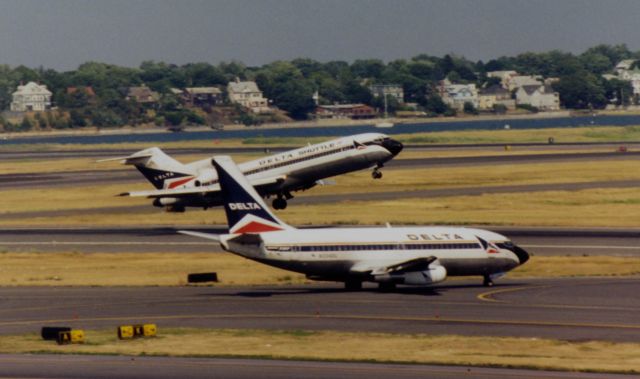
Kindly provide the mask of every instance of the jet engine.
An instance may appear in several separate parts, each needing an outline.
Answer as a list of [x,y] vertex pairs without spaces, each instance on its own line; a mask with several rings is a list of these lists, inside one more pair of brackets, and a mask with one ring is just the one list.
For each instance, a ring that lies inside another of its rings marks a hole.
[[445,280],[447,275],[446,269],[442,266],[436,265],[432,267],[429,267],[425,270],[421,271],[413,271],[401,273],[391,273],[379,275],[375,275],[374,278],[375,282],[384,283],[394,283],[412,285],[426,285],[440,282]]
[[169,197],[163,198],[157,198],[153,201],[153,205],[157,207],[164,207],[167,212],[181,213],[185,211],[185,204],[181,199]]
[[193,184],[196,187],[204,186],[209,184],[212,182],[217,179],[217,177],[214,173],[214,172],[210,170],[208,171],[200,172]]
[[438,265],[434,267],[430,267],[426,270],[417,272],[408,272],[403,275],[404,279],[404,284],[415,285],[422,285],[435,283],[443,281],[446,279],[447,274],[446,269],[442,266]]

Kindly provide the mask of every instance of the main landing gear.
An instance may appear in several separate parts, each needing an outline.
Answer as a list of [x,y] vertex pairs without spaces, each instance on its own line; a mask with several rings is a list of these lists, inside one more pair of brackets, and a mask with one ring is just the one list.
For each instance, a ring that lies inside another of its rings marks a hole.
[[379,170],[384,166],[380,165],[377,165],[379,166],[375,167],[371,174],[373,179],[378,179],[382,178],[383,175],[381,171]]
[[396,283],[390,282],[382,282],[378,284],[378,289],[381,291],[392,291],[396,289]]
[[287,205],[287,200],[291,199],[294,197],[288,192],[284,193],[278,194],[277,198],[273,200],[272,205],[274,209],[278,210],[282,210],[286,209]]
[[357,291],[362,289],[362,281],[354,280],[348,280],[344,282],[345,290],[350,291]]
[[488,287],[493,287],[494,283],[490,275],[484,275],[483,284],[483,286]]

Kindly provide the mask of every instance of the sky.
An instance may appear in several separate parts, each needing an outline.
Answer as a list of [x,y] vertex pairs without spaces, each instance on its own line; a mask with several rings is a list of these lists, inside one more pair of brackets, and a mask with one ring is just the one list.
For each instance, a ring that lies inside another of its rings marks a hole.
[[556,49],[576,53],[598,44],[626,44],[633,51],[640,50],[640,0],[288,0],[0,0],[0,64],[51,68],[62,71],[75,69],[84,62],[95,61],[135,67],[147,59],[177,64],[199,62],[219,63],[235,60],[250,66],[257,66],[279,60],[310,58],[325,62],[333,60],[353,61],[357,59],[377,58],[386,61],[410,58],[419,54],[441,56],[452,53],[474,60],[484,60],[531,51],[538,52]]

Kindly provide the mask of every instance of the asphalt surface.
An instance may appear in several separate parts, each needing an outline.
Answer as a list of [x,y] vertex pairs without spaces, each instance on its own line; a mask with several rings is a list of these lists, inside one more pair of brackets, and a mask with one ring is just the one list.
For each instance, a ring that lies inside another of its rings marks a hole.
[[38,355],[32,356],[10,355],[0,355],[0,378],[79,378],[108,379],[115,378],[149,379],[200,378],[249,379],[262,378],[266,379],[283,378],[317,379],[336,378],[352,379],[375,378],[465,378],[474,379],[517,378],[546,378],[555,379],[578,378],[584,379],[607,378],[631,378],[625,375],[541,371],[514,369],[482,368],[472,367],[358,363],[294,361],[243,359],[214,359],[147,357],[85,356]]
[[[640,147],[640,141],[619,141],[617,142],[570,142],[550,144],[546,143],[517,143],[507,144],[503,143],[469,144],[405,144],[405,151],[413,150],[430,151],[457,150],[493,150],[497,152],[504,151],[504,147],[507,145],[515,149],[538,150],[561,150],[584,149],[585,147],[601,149],[609,149],[613,152],[623,146],[630,150],[634,150]],[[98,147],[90,149],[56,150],[30,150],[18,149],[0,150],[0,160],[50,159],[89,158],[102,159],[116,157],[127,156],[135,152],[135,149],[102,149]],[[219,154],[271,154],[293,149],[291,146],[262,146],[254,146],[194,148],[162,148],[168,155],[200,155],[204,157]]]
[[114,328],[118,325],[155,322],[159,328],[176,327],[296,330],[331,330],[353,332],[424,333],[431,335],[446,335],[547,338],[575,341],[601,340],[623,342],[637,342],[640,338],[640,298],[636,295],[640,279],[579,279],[499,280],[492,289],[481,286],[481,278],[473,280],[450,280],[432,287],[403,287],[393,292],[380,292],[373,286],[354,292],[344,291],[339,283],[313,284],[294,286],[250,287],[0,287],[0,334],[36,332],[44,325],[63,325],[85,329]]
[[[640,338],[640,299],[636,295],[640,279],[583,279],[511,280],[503,277],[493,289],[481,288],[479,280],[451,280],[431,288],[401,288],[393,292],[380,292],[371,286],[360,292],[346,292],[336,283],[278,287],[111,287],[107,288],[75,287],[0,288],[0,334],[34,332],[44,325],[61,324],[89,329],[114,327],[124,323],[155,322],[161,328],[189,326],[193,327],[327,330],[532,337],[580,341],[597,340],[637,342]],[[122,377],[145,378],[201,377],[242,378],[254,377],[347,378],[397,377],[480,378],[511,377],[552,378],[615,377],[606,375],[438,366],[256,360],[86,356],[0,355],[0,377],[53,378],[101,378]],[[116,228],[52,229],[18,228],[0,230],[0,250],[20,251],[147,252],[220,252],[219,245],[177,234],[175,228]],[[585,255],[640,256],[640,230],[509,228],[489,228],[508,236],[534,255]],[[533,163],[633,159],[640,158],[637,152],[626,153],[608,152],[509,155],[499,152],[503,145],[491,145],[496,151],[496,156],[393,160],[387,165],[389,169],[399,168]],[[125,170],[38,174],[0,174],[0,188],[9,189],[108,183],[128,183],[143,180],[136,170]],[[523,186],[502,186],[489,189],[455,188],[404,192],[350,194],[350,200],[380,200],[404,197],[475,195],[494,193],[638,187],[640,180]],[[0,152],[0,159],[52,159],[86,157],[97,158],[130,154],[131,150],[115,151],[84,150],[66,153],[54,152]],[[160,211],[150,206],[124,207],[1,215],[10,218],[40,217],[79,214],[143,212],[151,214]],[[236,149],[168,149],[170,154],[264,153],[264,148]],[[303,196],[290,202],[301,204],[343,201],[342,195]],[[222,227],[213,227],[207,231],[224,232]],[[436,148],[457,149],[462,147],[450,145]]]
[[[144,252],[222,252],[217,243],[179,234],[177,230],[193,230],[219,234],[226,233],[226,227],[222,226],[203,227],[186,225],[179,227],[85,228],[0,228],[0,250],[19,252],[39,251],[44,252],[79,251],[93,253]],[[640,257],[640,229],[562,229],[493,227],[479,226],[506,235],[533,255],[548,256],[587,256],[585,255],[632,257]]]
[[[432,167],[463,166],[503,165],[579,161],[640,159],[640,151],[631,151],[624,153],[612,152],[586,152],[570,153],[507,155],[503,154],[477,157],[456,157],[401,159],[395,159],[384,165],[388,169],[427,168]],[[124,169],[112,170],[99,170],[93,171],[83,170],[68,172],[0,174],[0,189],[32,188],[39,186],[53,187],[90,185],[120,183],[140,182],[145,180],[139,172],[133,168],[129,167]],[[26,155],[31,158],[38,157],[39,152],[29,152],[27,153],[14,153],[20,156]],[[11,156],[15,155],[5,152],[0,154],[0,161],[5,154]],[[62,158],[58,155],[56,159]],[[124,193],[127,188],[123,188]]]

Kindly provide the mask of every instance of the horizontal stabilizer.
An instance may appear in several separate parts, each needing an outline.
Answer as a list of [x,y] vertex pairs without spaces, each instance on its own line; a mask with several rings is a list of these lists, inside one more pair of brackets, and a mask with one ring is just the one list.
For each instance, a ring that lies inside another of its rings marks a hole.
[[190,231],[178,231],[178,233],[191,236],[207,239],[212,240],[218,242],[220,242],[220,236],[222,235],[216,234],[206,233]]
[[116,157],[97,160],[96,162],[99,163],[113,161],[123,161],[120,163],[127,165],[134,165],[140,163],[144,163],[148,159],[152,157],[151,153],[140,154],[134,153],[134,154],[127,156]]
[[[191,195],[204,195],[212,193],[220,192],[220,188],[219,184],[205,186],[174,189],[160,189],[156,190],[134,191],[121,193],[119,196],[141,197],[153,198],[166,197],[179,197]],[[278,184],[287,178],[283,175],[266,178],[259,178],[250,181],[251,185],[252,185],[259,190],[261,186],[268,186]]]

